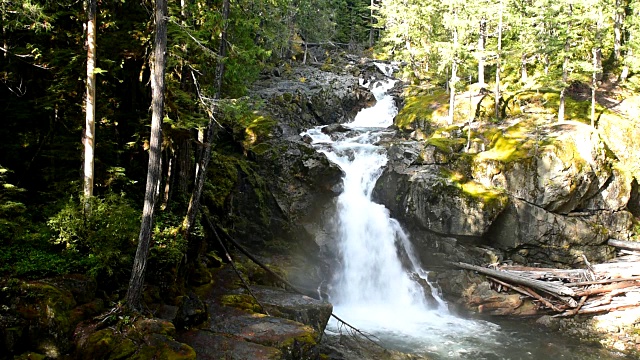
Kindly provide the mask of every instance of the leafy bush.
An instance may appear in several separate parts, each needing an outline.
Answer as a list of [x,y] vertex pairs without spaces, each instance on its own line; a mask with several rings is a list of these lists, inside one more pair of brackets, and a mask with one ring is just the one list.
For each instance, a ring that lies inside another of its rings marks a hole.
[[84,200],[72,198],[58,213],[49,219],[48,225],[55,233],[52,239],[54,244],[63,245],[67,251],[82,256],[82,262],[87,268],[90,275],[94,276],[105,275],[110,276],[126,274],[130,271],[140,224],[140,212],[134,208],[123,195],[109,194],[104,198],[94,197],[89,200],[91,212],[85,211]]
[[25,191],[7,182],[7,175],[11,172],[0,165],[0,244],[12,241],[12,237],[16,237],[20,233],[25,222],[23,215],[26,209],[24,204],[18,201],[19,194]]
[[157,267],[162,268],[172,267],[176,265],[180,262],[186,251],[187,247],[187,241],[180,230],[182,218],[172,214],[163,212],[156,216],[153,234],[153,245],[150,250],[150,262]]

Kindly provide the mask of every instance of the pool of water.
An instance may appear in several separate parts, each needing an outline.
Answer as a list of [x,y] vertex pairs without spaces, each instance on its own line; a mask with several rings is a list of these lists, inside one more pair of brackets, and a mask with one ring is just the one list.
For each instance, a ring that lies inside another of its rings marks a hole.
[[[596,344],[588,344],[536,324],[534,319],[492,318],[488,319],[457,316],[435,310],[414,312],[409,309],[398,309],[392,312],[385,309],[344,307],[336,306],[334,312],[359,329],[374,336],[377,342],[384,348],[411,354],[423,355],[432,359],[517,360],[560,359],[574,360],[609,359],[633,359],[620,353],[609,351]],[[340,332],[339,324],[331,322],[326,330],[331,333]]]

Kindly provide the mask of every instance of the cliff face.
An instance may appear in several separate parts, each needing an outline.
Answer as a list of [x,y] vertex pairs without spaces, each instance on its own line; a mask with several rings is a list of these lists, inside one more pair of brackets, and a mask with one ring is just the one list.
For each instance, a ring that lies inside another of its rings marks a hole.
[[392,210],[392,214],[412,230],[415,241],[425,246],[434,245],[441,238],[455,238],[477,245],[488,245],[503,251],[505,257],[521,263],[537,263],[564,267],[582,264],[582,254],[595,261],[605,260],[613,256],[613,249],[605,245],[609,238],[628,239],[631,235],[632,215],[628,208],[632,193],[633,176],[622,168],[597,131],[585,124],[574,122],[540,124],[524,117],[502,126],[484,125],[472,133],[473,147],[466,148],[468,127],[435,131],[429,139],[391,142],[389,146],[390,164],[378,183],[376,193],[378,199]]

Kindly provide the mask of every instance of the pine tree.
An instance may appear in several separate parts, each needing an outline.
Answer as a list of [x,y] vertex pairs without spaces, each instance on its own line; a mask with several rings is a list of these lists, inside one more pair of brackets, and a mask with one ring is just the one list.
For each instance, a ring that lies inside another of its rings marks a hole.
[[139,309],[142,290],[147,264],[153,221],[154,211],[159,183],[161,178],[161,159],[162,133],[161,128],[164,115],[164,101],[167,37],[167,0],[156,0],[155,7],[155,32],[152,75],[151,79],[152,97],[152,117],[149,159],[144,204],[141,227],[136,254],[126,299],[127,306],[135,310]]

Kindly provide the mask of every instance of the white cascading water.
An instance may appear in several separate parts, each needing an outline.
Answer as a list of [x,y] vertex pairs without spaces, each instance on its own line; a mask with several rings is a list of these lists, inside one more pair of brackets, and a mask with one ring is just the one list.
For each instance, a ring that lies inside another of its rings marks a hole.
[[[437,359],[540,359],[544,358],[585,359],[612,358],[590,349],[579,351],[557,336],[531,332],[522,334],[517,330],[506,331],[499,326],[485,321],[460,318],[450,313],[435,287],[427,281],[427,272],[423,270],[413,251],[410,241],[398,222],[390,216],[388,209],[371,201],[373,189],[387,162],[386,152],[383,147],[375,145],[383,135],[392,135],[386,128],[392,124],[397,111],[393,98],[385,93],[393,86],[392,80],[374,85],[372,91],[377,101],[375,106],[361,111],[351,123],[343,124],[352,131],[329,135],[322,133],[322,127],[314,128],[302,133],[311,137],[313,146],[344,171],[344,191],[337,199],[337,211],[334,231],[338,236],[341,268],[331,286],[330,293],[335,313],[346,321],[362,330],[373,334],[381,341],[383,346],[411,353],[424,354]],[[329,323],[328,331],[339,331],[339,324]],[[426,301],[428,291],[433,301]],[[561,346],[554,345],[554,341],[560,341]],[[405,257],[404,266],[400,254]],[[421,286],[417,280],[428,286]]]
[[[344,125],[353,131],[330,135],[322,133],[322,127],[313,128],[303,133],[313,139],[312,145],[344,170],[344,191],[337,199],[337,221],[341,268],[332,284],[330,294],[335,313],[364,330],[374,334],[385,342],[391,342],[393,347],[449,357],[466,352],[464,346],[471,345],[455,341],[461,337],[469,336],[473,339],[478,332],[483,333],[485,340],[493,341],[490,335],[498,326],[488,323],[461,319],[450,314],[445,303],[439,296],[436,288],[427,281],[427,274],[420,266],[408,238],[397,221],[390,217],[389,211],[382,205],[374,203],[371,199],[373,189],[387,162],[386,152],[384,148],[375,144],[393,122],[397,109],[392,96],[386,94],[393,85],[393,81],[376,84],[372,91],[377,101],[375,106],[362,110],[353,121]],[[400,248],[407,258],[408,268],[403,265],[399,253]],[[436,304],[426,302],[425,291],[429,291]],[[415,281],[416,276],[428,285],[427,289]]]

